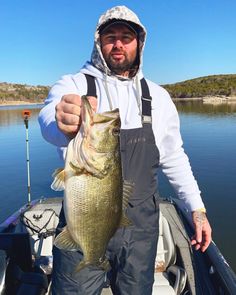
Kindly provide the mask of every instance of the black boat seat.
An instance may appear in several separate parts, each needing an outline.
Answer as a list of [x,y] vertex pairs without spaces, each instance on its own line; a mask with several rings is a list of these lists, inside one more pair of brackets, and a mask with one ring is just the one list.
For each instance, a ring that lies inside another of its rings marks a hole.
[[153,287],[153,294],[172,295],[180,294],[184,289],[186,282],[187,278],[185,270],[179,266],[175,265],[176,259],[176,250],[175,246],[169,225],[166,219],[160,211],[159,226],[159,234],[155,266],[155,270],[154,279],[155,279]]
[[24,272],[17,266],[15,266],[14,273],[14,277],[18,282],[19,287],[18,287],[16,295],[43,295],[47,293],[48,285],[48,283],[47,276],[41,273],[29,272]]

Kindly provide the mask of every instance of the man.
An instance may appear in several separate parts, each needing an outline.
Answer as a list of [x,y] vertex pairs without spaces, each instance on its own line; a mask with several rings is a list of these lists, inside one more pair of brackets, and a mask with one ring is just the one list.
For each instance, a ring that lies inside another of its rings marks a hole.
[[[112,268],[110,280],[112,289],[114,294],[131,295],[148,295],[152,293],[153,275],[157,241],[158,222],[157,169],[160,166],[173,186],[179,198],[185,201],[186,206],[192,213],[195,232],[192,242],[196,250],[200,249],[204,252],[207,248],[211,240],[211,229],[205,214],[205,208],[203,203],[187,157],[183,150],[177,111],[169,95],[163,88],[148,80],[144,80],[141,68],[143,51],[146,35],[145,29],[135,14],[125,6],[117,6],[109,10],[100,17],[95,34],[95,43],[90,62],[86,63],[79,73],[65,76],[53,86],[46,101],[46,105],[40,113],[39,117],[42,133],[46,140],[57,146],[64,154],[69,141],[75,136],[80,127],[81,96],[87,93],[90,97],[90,103],[98,113],[119,107],[121,120],[120,140],[123,178],[133,182],[135,186],[127,210],[127,216],[132,222],[132,226],[118,229],[108,245],[107,252]],[[106,275],[103,270],[95,267],[88,267],[73,275],[73,269],[82,258],[82,252],[67,252],[54,248],[53,294],[100,294]],[[66,226],[62,211],[59,227]]]

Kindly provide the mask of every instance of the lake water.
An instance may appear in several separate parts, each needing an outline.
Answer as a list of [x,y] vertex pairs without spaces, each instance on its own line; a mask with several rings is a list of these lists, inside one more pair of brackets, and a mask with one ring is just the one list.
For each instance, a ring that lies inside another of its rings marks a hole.
[[[236,104],[205,105],[201,102],[192,102],[182,103],[178,102],[177,106],[180,116],[182,136],[184,141],[184,148],[190,159],[194,174],[199,184],[213,230],[213,238],[232,268],[236,271],[236,238],[235,234],[236,210]],[[27,201],[26,145],[25,128],[22,117],[23,106],[18,107],[0,107],[0,203],[0,222],[16,210]],[[32,110],[29,125],[30,163],[31,173],[31,195],[33,200],[42,196],[49,197],[62,195],[51,190],[50,186],[52,179],[51,175],[55,168],[62,167],[63,163],[58,157],[56,148],[43,140],[38,126],[37,117],[41,106],[27,106]],[[174,196],[173,192],[163,175],[160,175],[160,186],[161,194],[165,196]]]

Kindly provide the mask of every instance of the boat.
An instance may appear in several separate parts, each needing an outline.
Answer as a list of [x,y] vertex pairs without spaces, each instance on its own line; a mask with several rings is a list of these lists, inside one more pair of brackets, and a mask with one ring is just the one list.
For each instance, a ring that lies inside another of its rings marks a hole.
[[[191,223],[191,216],[181,201],[174,199],[162,199],[160,203],[159,235],[155,266],[154,282],[152,295],[173,295],[202,294],[206,295],[211,294],[236,294],[236,275],[226,261],[214,242],[212,242],[205,253],[193,250],[190,244],[190,238],[193,234],[193,227]],[[51,278],[53,257],[52,252],[53,242],[58,221],[59,214],[62,204],[62,198],[50,197],[52,198],[42,198],[29,202],[0,224],[0,295],[51,295]],[[112,293],[108,283],[102,291],[102,295],[109,295]]]
[[[28,202],[0,224],[0,295],[51,295],[51,279],[53,267],[53,259],[52,250],[57,226],[62,205],[62,197],[43,197],[31,201],[30,184],[29,147],[28,130],[29,110],[24,110],[22,114],[26,129],[26,149],[28,184]],[[155,264],[153,295],[206,295],[219,294],[236,295],[236,276],[232,269],[227,262],[213,241],[204,253],[193,250],[190,241],[194,231],[191,216],[181,200],[166,198],[160,200],[160,211],[158,241]],[[108,280],[102,291],[102,295],[112,295]]]

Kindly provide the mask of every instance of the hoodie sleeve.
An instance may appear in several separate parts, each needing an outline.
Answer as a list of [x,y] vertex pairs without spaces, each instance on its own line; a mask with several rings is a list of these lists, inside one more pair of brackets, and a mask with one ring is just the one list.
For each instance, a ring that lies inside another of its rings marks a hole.
[[[58,129],[56,120],[55,119],[55,107],[60,101],[63,95],[70,94],[80,94],[81,91],[79,91],[77,85],[77,81],[74,80],[79,78],[71,75],[65,75],[58,81],[53,85],[45,101],[45,105],[40,112],[38,119],[41,130],[42,135],[46,141],[60,148],[68,146],[69,139]],[[84,86],[83,80],[81,80],[81,90],[83,90]],[[84,75],[80,74],[81,79],[85,79]]]
[[180,132],[180,126],[179,117],[175,105],[167,92],[163,88],[159,87],[157,96],[154,96],[153,107],[153,128],[156,141],[160,154],[160,165],[163,172],[167,177],[170,183],[174,189],[179,199],[183,200],[190,211],[193,211],[200,208],[204,208],[198,185],[193,175],[189,160],[182,146],[183,144]]

